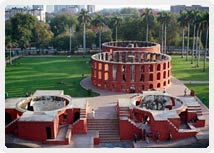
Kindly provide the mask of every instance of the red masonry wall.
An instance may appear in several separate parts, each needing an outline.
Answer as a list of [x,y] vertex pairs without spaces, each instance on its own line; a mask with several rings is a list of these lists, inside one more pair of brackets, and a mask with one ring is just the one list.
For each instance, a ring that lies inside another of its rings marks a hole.
[[20,121],[17,123],[18,127],[18,136],[21,138],[30,140],[41,141],[45,141],[47,139],[46,128],[46,127],[50,127],[51,129],[51,137],[54,138],[56,137],[56,127],[58,126],[54,125],[58,123],[54,122],[34,122],[26,121],[28,122]]

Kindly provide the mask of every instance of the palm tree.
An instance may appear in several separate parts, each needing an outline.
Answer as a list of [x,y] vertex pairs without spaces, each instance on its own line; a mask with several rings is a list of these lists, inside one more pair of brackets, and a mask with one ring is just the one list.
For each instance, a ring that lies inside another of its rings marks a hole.
[[78,19],[81,24],[83,24],[83,50],[84,48],[83,54],[83,58],[86,52],[86,28],[85,30],[86,26],[86,23],[90,21],[91,19],[90,15],[89,17],[89,12],[83,9],[82,9],[79,15]]
[[164,45],[165,43],[165,54],[167,52],[166,45],[166,35],[167,31],[166,33],[167,29],[167,25],[170,21],[171,17],[171,14],[169,12],[165,12],[165,17],[164,21],[165,25],[164,23],[165,27],[165,34],[164,39],[165,37],[164,43],[165,41]]
[[196,67],[199,67],[200,55],[200,42],[201,38],[200,40],[201,36],[201,30],[202,26],[201,28],[202,18],[202,13],[200,12],[199,11],[196,15],[196,21],[195,21],[197,29],[197,33],[196,46],[197,61],[197,63]]
[[145,23],[146,22],[147,29],[146,27],[147,30],[146,31],[146,41],[148,42],[149,27],[149,24],[153,23],[154,19],[154,17],[152,13],[152,9],[146,8],[144,12],[144,13],[141,14],[141,18],[142,16]]
[[121,23],[122,22],[122,18],[118,16],[115,16],[111,18],[111,24],[112,22],[115,27],[115,40],[117,43],[117,37],[118,39],[117,35],[118,37],[117,33],[118,27]]
[[101,52],[101,45],[102,31],[103,27],[105,24],[104,25],[104,20],[103,16],[99,15],[98,14],[92,22],[92,24],[96,26],[97,28],[98,26],[99,32],[99,48]]
[[158,22],[160,22],[161,26],[161,51],[163,54],[163,45],[164,47],[163,42],[163,38],[164,34],[163,36],[164,25],[165,13],[165,11],[162,11],[158,13],[159,16],[157,18]]
[[192,11],[192,15],[193,19],[192,17],[193,28],[194,26],[193,31],[193,41],[192,46],[193,44],[192,49],[192,53],[191,64],[193,64],[194,60],[194,52],[195,42],[195,38],[196,24],[196,15],[198,11],[199,10],[193,9]]
[[180,15],[178,19],[178,21],[180,24],[181,27],[182,25],[182,45],[181,58],[183,58],[184,48],[184,35],[186,23],[186,18],[187,14],[186,10],[182,10],[184,11],[180,11]]
[[209,13],[207,12],[205,12],[203,16],[203,22],[205,26],[206,30],[206,39],[205,44],[204,57],[203,68],[203,72],[205,72],[206,68],[206,58],[207,54],[206,56],[207,50],[208,37],[209,33]]
[[188,35],[187,38],[188,36],[187,40],[187,44],[186,57],[186,62],[188,59],[189,46],[189,42],[190,30],[190,25],[192,22],[193,17],[192,10],[187,10],[187,14],[186,19],[188,31]]

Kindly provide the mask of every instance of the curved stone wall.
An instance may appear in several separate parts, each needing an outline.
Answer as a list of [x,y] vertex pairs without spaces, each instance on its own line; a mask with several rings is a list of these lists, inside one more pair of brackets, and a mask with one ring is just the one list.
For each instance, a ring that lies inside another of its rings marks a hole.
[[125,92],[141,92],[144,90],[162,89],[165,88],[171,84],[171,57],[167,55],[158,53],[148,52],[145,51],[143,52],[133,50],[131,51],[115,51],[112,53],[108,52],[104,52],[96,54],[91,57],[92,61],[91,80],[93,85],[103,89],[114,91]]
[[151,52],[160,53],[160,44],[152,42],[140,41],[113,41],[111,42],[107,42],[102,44],[102,51],[105,52],[111,52],[111,53],[115,51],[124,51],[122,50],[131,51],[146,51]]

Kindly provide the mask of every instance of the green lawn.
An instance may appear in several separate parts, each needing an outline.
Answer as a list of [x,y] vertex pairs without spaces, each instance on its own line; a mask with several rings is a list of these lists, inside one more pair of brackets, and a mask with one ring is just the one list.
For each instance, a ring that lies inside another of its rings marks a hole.
[[[85,77],[90,75],[90,66],[88,63],[90,57],[85,58],[79,57],[74,57],[70,58],[64,57],[43,57],[39,58],[35,57],[25,57],[17,60],[13,62],[13,65],[8,65],[6,68],[6,81],[5,85],[6,90],[9,94],[9,97],[16,97],[25,96],[25,92],[33,92],[36,90],[46,90],[64,90],[64,93],[70,95],[74,97],[84,97],[88,96],[88,92],[82,88],[79,84],[82,78],[82,74],[84,73]],[[190,61],[185,62],[185,58],[181,59],[180,57],[176,56],[172,56],[172,73],[175,78],[182,80],[209,80],[209,75],[208,66],[209,62],[207,62],[207,71],[204,73],[202,70],[203,63],[201,62],[200,68],[193,68],[193,65],[190,64]],[[195,90],[198,97],[208,106],[209,100],[209,85],[187,85],[188,88]],[[92,92],[92,96],[97,96],[98,94]]]
[[186,85],[189,89],[193,89],[194,90],[197,97],[209,108],[209,85]]
[[[187,81],[191,80],[198,81],[205,81],[209,80],[209,61],[207,61],[206,66],[206,72],[203,72],[203,56],[201,59],[200,64],[199,66],[201,67],[197,68],[195,67],[196,63],[196,59],[195,58],[194,64],[190,64],[190,61],[191,57],[189,57],[188,61],[186,61],[186,57],[182,58],[179,56],[172,56],[172,75],[178,79],[180,80]],[[208,84],[204,85],[192,85],[186,84],[186,86],[190,89],[196,90],[195,91],[197,96],[204,102],[207,107],[209,107],[209,86]]]
[[186,57],[182,58],[179,56],[172,56],[172,75],[178,79],[181,80],[186,80],[205,81],[209,80],[209,63],[207,60],[206,67],[206,72],[203,72],[203,62],[202,58],[204,57],[201,58],[200,64],[199,66],[201,67],[197,68],[195,67],[196,63],[196,58],[193,65],[190,62],[191,58],[189,57],[188,61],[186,61]]
[[[84,97],[88,96],[88,91],[84,90],[79,84],[82,78],[83,72],[85,77],[90,75],[90,66],[88,63],[90,59],[88,56],[87,58],[75,57],[70,58],[64,57],[43,57],[39,58],[33,57],[22,58],[17,60],[13,62],[13,65],[8,65],[6,68],[6,73],[5,90],[9,93],[9,97],[16,97],[25,96],[25,93],[30,91],[34,92],[36,90],[64,90],[64,94],[70,95],[74,97]],[[96,96],[99,94],[93,93],[91,96]]]

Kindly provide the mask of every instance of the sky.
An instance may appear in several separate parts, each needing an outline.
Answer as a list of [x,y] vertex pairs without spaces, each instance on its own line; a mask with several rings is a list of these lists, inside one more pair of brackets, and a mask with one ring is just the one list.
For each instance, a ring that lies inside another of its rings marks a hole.
[[116,8],[125,8],[129,7],[134,8],[149,8],[163,10],[170,10],[170,5],[95,5],[95,7],[96,11],[101,10],[104,8],[113,8],[111,9]]
[[[97,11],[101,10],[105,8],[108,9],[123,8],[131,7],[132,8],[150,8],[155,9],[166,10],[170,10],[170,5],[95,5],[95,10]],[[47,5],[47,10],[48,12],[52,12],[53,11],[53,7],[55,6],[51,5]],[[18,5],[20,6],[15,5],[11,5],[8,7],[6,8],[17,7],[23,7],[25,6],[26,8],[26,5]]]

